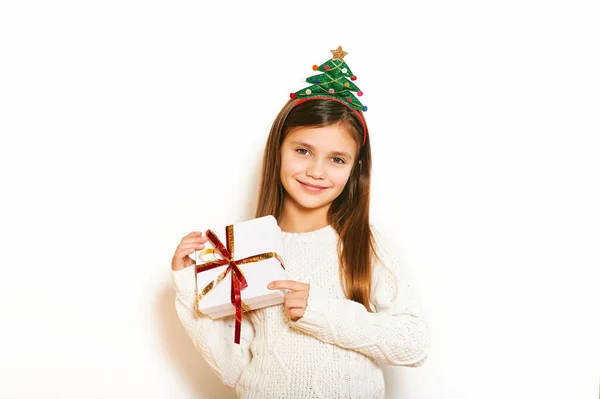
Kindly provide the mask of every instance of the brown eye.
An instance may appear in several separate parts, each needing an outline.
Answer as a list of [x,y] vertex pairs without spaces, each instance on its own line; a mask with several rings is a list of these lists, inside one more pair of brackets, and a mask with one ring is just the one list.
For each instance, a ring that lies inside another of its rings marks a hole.
[[338,157],[335,157],[331,159],[334,161],[332,162],[340,164],[344,164],[345,162],[344,160]]
[[296,152],[302,155],[304,155],[308,154],[308,150],[307,150],[303,148],[298,148],[300,149],[296,149]]

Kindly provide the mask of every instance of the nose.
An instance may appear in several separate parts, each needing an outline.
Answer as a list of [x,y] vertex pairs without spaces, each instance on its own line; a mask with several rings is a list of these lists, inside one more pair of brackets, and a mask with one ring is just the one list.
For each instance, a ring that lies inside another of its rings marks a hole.
[[324,161],[318,159],[314,159],[308,166],[306,170],[306,174],[311,177],[315,179],[319,179],[321,180],[326,178],[326,168],[324,164]]

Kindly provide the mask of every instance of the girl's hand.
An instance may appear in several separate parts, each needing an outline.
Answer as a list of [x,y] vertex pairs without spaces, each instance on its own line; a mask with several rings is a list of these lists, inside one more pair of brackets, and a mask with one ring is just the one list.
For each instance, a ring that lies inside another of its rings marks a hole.
[[280,280],[271,282],[268,286],[268,288],[273,290],[278,289],[286,289],[291,290],[286,294],[284,303],[287,315],[292,321],[296,321],[301,318],[304,314],[308,301],[310,286],[311,285],[291,280]]
[[202,232],[192,232],[182,238],[181,243],[177,247],[174,256],[173,255],[171,266],[172,270],[177,271],[183,269],[196,263],[193,259],[188,256],[195,251],[204,249],[204,244],[208,241],[208,237],[204,236]]

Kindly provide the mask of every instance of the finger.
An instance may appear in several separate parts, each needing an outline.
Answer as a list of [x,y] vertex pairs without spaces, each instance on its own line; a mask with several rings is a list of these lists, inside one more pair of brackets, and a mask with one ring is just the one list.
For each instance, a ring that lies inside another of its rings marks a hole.
[[305,290],[309,290],[309,285],[301,282],[290,280],[277,280],[269,283],[268,288],[271,289],[286,289],[294,291]]
[[205,248],[205,245],[202,243],[193,242],[193,243],[180,244],[178,247],[178,249],[186,249],[193,248],[197,250],[201,250]]
[[299,298],[297,299],[286,299],[284,303],[286,308],[291,309],[298,308],[302,308],[302,309],[306,308],[307,304],[306,300]]
[[303,317],[304,313],[304,309],[291,309],[287,312],[289,317],[292,321],[296,321],[302,317]]
[[307,290],[302,290],[298,291],[290,291],[285,295],[284,299],[302,299],[306,300],[307,299],[309,295],[309,291]]
[[187,234],[187,235],[182,238],[182,240],[191,237],[199,237],[203,235],[203,232],[201,231],[194,231]]
[[175,252],[175,258],[182,259],[186,258],[189,255],[193,254],[196,249],[192,248],[180,248],[176,251]]
[[205,243],[208,241],[208,237],[204,236],[196,236],[192,237],[188,237],[186,238],[184,237],[181,241],[182,245],[183,243],[198,242]]
[[180,245],[175,251],[175,256],[181,258],[183,258],[191,254],[195,252],[193,251],[201,251],[204,249],[204,245],[200,244],[195,244],[197,245]]
[[203,247],[206,243],[206,240],[202,240],[196,239],[198,240],[194,240],[180,243],[180,244],[177,246],[186,248],[190,247],[202,245]]

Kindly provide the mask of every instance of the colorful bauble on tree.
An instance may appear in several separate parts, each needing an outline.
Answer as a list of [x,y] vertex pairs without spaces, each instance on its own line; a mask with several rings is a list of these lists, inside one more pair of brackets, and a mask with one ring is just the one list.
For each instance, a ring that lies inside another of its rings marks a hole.
[[350,107],[360,111],[366,111],[367,107],[362,104],[352,93],[357,93],[358,96],[362,96],[363,92],[353,83],[357,78],[351,71],[349,67],[343,59],[347,54],[340,46],[336,49],[331,51],[334,57],[319,66],[313,64],[313,70],[323,72],[308,78],[305,80],[312,85],[290,94],[290,98],[327,97],[332,98],[343,102]]

